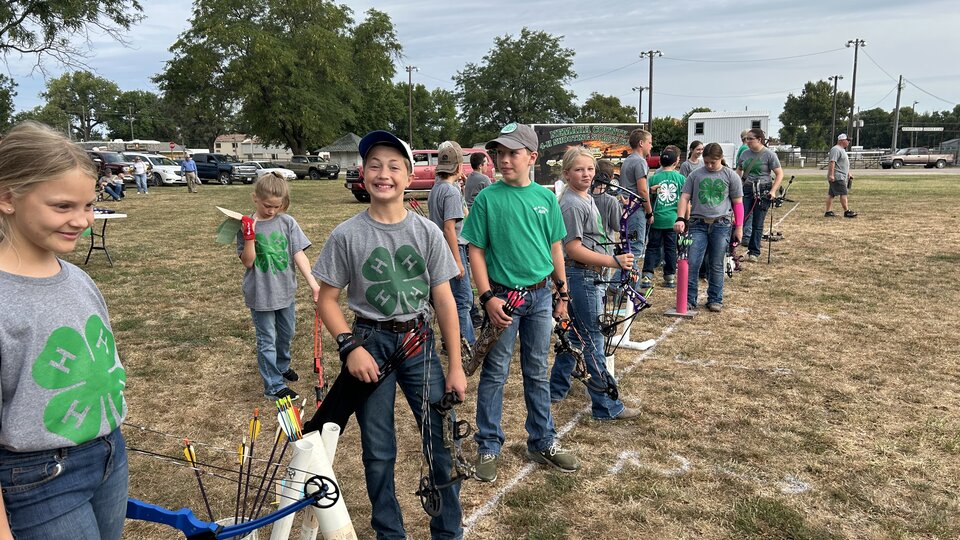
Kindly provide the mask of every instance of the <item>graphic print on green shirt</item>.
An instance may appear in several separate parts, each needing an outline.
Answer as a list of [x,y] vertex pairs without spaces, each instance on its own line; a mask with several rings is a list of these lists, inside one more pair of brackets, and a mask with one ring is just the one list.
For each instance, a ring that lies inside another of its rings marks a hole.
[[392,257],[385,247],[376,247],[361,267],[362,274],[365,279],[374,283],[365,292],[366,301],[385,316],[390,316],[399,308],[401,314],[416,313],[429,293],[429,286],[424,276],[426,269],[426,263],[422,256],[410,245],[405,245],[398,248]]
[[704,178],[700,183],[698,189],[698,198],[700,203],[709,206],[718,206],[724,198],[725,185],[724,181],[718,178]]
[[263,272],[271,271],[276,274],[287,269],[289,265],[288,239],[279,231],[274,231],[267,237],[261,234],[256,234],[255,250],[256,254],[255,263],[256,268]]
[[48,402],[44,411],[44,424],[49,431],[64,437],[78,444],[97,438],[104,416],[111,430],[117,427],[124,408],[122,391],[125,385],[125,371],[116,361],[114,336],[98,315],[93,315],[86,321],[84,337],[71,327],[61,327],[51,332],[42,351],[33,364],[32,376],[38,386],[48,389],[61,391]]

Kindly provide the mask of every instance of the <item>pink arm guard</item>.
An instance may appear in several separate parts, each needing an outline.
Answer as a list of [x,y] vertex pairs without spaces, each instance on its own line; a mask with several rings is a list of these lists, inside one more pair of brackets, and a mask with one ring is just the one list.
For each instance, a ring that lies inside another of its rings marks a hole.
[[733,223],[735,227],[742,226],[744,221],[744,207],[742,201],[740,202],[733,203]]

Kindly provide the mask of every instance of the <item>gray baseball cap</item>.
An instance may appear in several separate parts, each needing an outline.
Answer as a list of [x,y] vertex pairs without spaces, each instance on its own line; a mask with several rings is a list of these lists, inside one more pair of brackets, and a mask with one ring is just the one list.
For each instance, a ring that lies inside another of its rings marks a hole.
[[532,152],[538,151],[538,138],[533,128],[528,125],[515,123],[509,123],[500,130],[500,135],[495,139],[487,143],[485,148],[489,150],[494,150],[499,143],[512,150],[516,150],[521,148],[525,148]]

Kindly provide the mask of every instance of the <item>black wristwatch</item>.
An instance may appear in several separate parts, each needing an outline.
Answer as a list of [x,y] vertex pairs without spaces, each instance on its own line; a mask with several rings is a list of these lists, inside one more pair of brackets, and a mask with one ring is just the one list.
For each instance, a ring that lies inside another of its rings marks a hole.
[[479,296],[479,300],[481,304],[485,306],[485,304],[495,296],[494,292],[492,290],[488,290]]
[[335,339],[338,347],[338,349],[343,346],[343,344],[349,340],[353,335],[351,332],[346,332],[337,335]]
[[655,215],[651,212],[645,214],[645,217],[648,219],[654,216]]

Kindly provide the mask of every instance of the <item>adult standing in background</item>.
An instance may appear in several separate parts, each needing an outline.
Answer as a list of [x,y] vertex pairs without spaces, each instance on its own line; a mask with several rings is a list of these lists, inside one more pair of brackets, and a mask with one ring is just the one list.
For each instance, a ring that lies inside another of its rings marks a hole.
[[783,171],[777,154],[765,146],[765,134],[761,128],[750,129],[745,138],[749,148],[742,152],[737,163],[737,173],[743,180],[743,198],[747,207],[743,227],[743,242],[747,243],[749,263],[758,261],[761,253],[762,233],[765,218],[771,202],[780,186],[783,176]]
[[749,130],[743,130],[740,136],[742,144],[738,149],[735,155],[734,164],[735,166],[739,161],[740,157],[744,151],[748,149],[749,147],[746,140]]
[[197,168],[191,154],[187,154],[186,158],[181,165],[181,172],[186,180],[189,193],[196,193],[199,182],[197,175]]
[[491,179],[482,172],[487,163],[488,159],[487,154],[480,152],[470,154],[470,165],[473,170],[470,175],[466,178],[464,190],[464,197],[468,209],[472,206],[476,195],[484,188],[491,184]]
[[846,134],[842,133],[838,136],[836,145],[832,147],[828,155],[828,173],[827,178],[829,183],[828,192],[824,217],[835,217],[836,215],[832,210],[833,199],[838,196],[846,218],[855,218],[859,214],[848,207],[848,181],[854,177],[849,174],[849,162],[846,149],[850,143]]
[[138,194],[148,194],[147,184],[146,165],[138,155],[134,159],[134,176]]
[[703,151],[704,145],[700,140],[695,140],[690,143],[687,158],[680,166],[678,170],[685,178],[695,169],[704,166],[701,157]]

